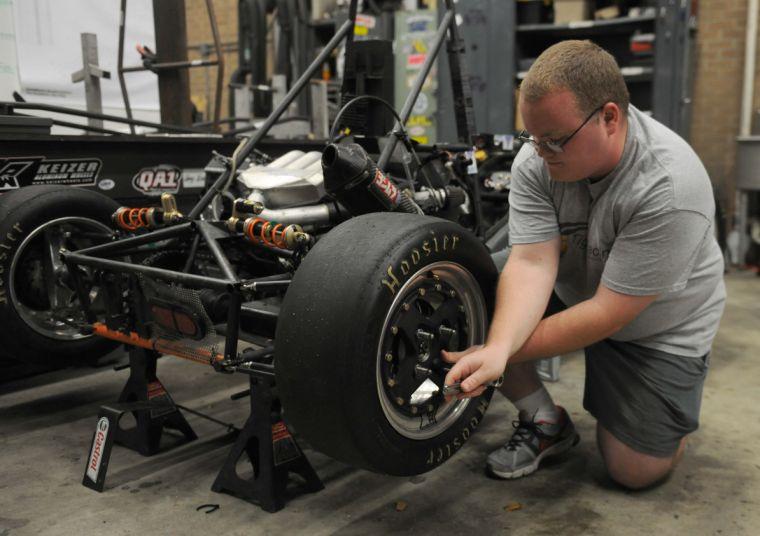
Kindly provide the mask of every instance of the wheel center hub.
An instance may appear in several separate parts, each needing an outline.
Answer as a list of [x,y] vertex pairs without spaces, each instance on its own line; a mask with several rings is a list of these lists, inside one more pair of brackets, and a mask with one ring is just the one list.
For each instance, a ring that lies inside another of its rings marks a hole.
[[424,406],[411,405],[411,396],[424,380],[429,379],[439,386],[443,385],[449,366],[441,357],[441,350],[461,351],[468,342],[469,319],[464,302],[452,286],[431,273],[406,293],[397,310],[392,312],[387,330],[383,335],[382,345],[384,358],[381,365],[381,376],[388,399],[392,401],[396,410],[407,416],[416,416],[424,412],[434,412],[443,401],[443,397],[437,394]]

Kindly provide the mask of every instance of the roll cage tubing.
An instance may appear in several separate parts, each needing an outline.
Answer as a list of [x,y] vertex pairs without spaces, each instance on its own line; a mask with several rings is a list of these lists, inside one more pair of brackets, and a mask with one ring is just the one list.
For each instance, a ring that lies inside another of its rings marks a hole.
[[[228,320],[224,358],[211,364],[216,368],[247,366],[237,354],[237,343],[241,306],[243,294],[257,291],[257,287],[280,286],[289,282],[276,277],[265,277],[243,281],[234,273],[221,249],[214,246],[214,240],[222,231],[219,223],[200,221],[199,216],[212,199],[222,191],[234,170],[240,166],[277,121],[345,36],[347,51],[353,46],[353,30],[357,9],[357,0],[352,0],[349,9],[349,18],[293,86],[282,101],[259,129],[234,152],[224,171],[180,224],[72,252],[65,251],[60,254],[64,262],[132,274],[142,274],[199,288],[210,288],[229,293]],[[385,146],[378,167],[384,169],[410,115],[414,104],[433,65],[444,39],[449,35],[448,51],[454,84],[455,110],[459,141],[469,141],[474,133],[469,85],[464,77],[463,48],[457,31],[453,0],[445,0],[446,11],[441,20],[433,44],[400,114],[401,121],[396,121],[389,143]],[[208,244],[213,256],[225,275],[223,279],[128,263],[112,259],[96,257],[92,255],[113,255],[132,248],[171,238],[175,238],[194,233]],[[78,294],[89,322],[96,322],[77,270],[72,270]],[[254,374],[262,371],[251,369],[246,371]],[[277,251],[281,256],[290,252]]]

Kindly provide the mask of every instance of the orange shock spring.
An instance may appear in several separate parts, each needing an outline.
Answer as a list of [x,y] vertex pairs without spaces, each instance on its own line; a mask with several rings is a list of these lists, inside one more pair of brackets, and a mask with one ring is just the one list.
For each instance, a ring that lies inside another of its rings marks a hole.
[[130,208],[124,207],[118,211],[116,219],[119,226],[128,231],[134,231],[141,227],[150,227],[150,222],[148,216],[150,209],[145,207],[141,208]]
[[136,229],[131,222],[131,215],[132,209],[124,207],[117,212],[117,222],[119,226],[126,230],[132,231]]
[[122,228],[127,228],[128,224],[124,219],[125,214],[127,210],[123,210],[120,208],[115,214],[115,215],[114,219],[118,226]]
[[260,218],[253,218],[246,223],[245,232],[246,237],[253,243],[263,243],[264,245],[287,249],[287,244],[285,240],[285,228],[283,224],[270,221]]
[[272,229],[271,233],[272,237],[272,242],[274,242],[275,246],[283,249],[287,249],[287,244],[285,240],[285,228],[282,223],[277,223]]
[[259,240],[256,236],[254,228],[257,223],[266,221],[261,218],[254,218],[246,222],[245,230],[245,234],[248,239],[253,243],[258,243]]
[[270,230],[272,227],[272,222],[266,220],[261,226],[259,235],[265,245],[274,246],[274,242],[267,239],[270,237]]
[[148,214],[149,208],[142,208],[136,209],[136,213],[135,218],[138,222],[138,226],[147,227],[151,224],[148,219]]

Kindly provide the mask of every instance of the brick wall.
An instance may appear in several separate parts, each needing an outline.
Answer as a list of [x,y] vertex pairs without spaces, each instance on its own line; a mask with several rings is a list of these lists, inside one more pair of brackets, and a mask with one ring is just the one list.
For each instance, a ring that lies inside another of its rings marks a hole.
[[[701,0],[699,4],[696,60],[696,72],[691,134],[691,143],[706,167],[714,184],[719,188],[721,197],[728,211],[733,211],[735,188],[736,137],[739,132],[746,29],[747,0]],[[760,72],[756,69],[755,88],[755,109],[760,108]]]
[[[201,59],[201,55],[196,46],[204,43],[213,44],[213,39],[205,0],[185,0],[186,7],[187,39],[189,48],[188,59]],[[190,69],[190,86],[191,98],[198,109],[204,113],[204,117],[210,120],[213,116],[216,91],[216,85],[217,67],[212,67]],[[232,44],[237,45],[238,35],[237,0],[211,0],[216,18],[222,44]],[[231,73],[237,68],[237,53],[236,49],[224,53],[224,71],[222,105],[221,117],[229,117],[228,102],[228,85]]]

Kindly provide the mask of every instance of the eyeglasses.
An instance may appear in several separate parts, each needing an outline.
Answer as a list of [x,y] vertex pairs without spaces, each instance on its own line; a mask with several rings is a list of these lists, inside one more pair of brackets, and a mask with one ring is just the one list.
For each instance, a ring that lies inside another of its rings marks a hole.
[[563,148],[588,122],[596,113],[602,110],[604,106],[600,106],[593,111],[583,122],[579,127],[566,137],[555,140],[547,139],[549,140],[538,141],[524,130],[516,137],[524,142],[529,142],[537,149],[543,149],[550,152],[557,153],[563,153]]

